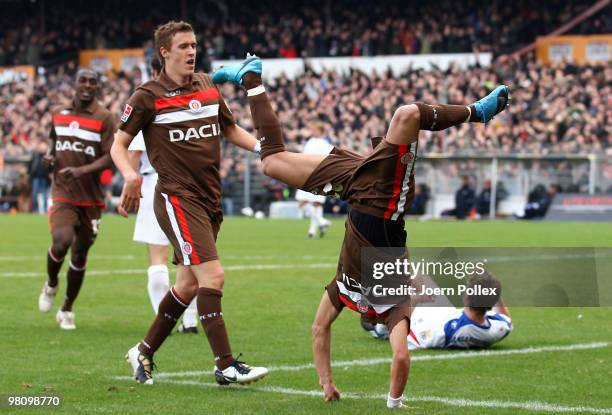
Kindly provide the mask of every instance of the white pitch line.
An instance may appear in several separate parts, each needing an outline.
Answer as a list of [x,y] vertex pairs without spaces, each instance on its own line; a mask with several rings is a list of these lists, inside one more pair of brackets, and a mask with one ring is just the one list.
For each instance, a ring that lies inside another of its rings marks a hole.
[[[296,269],[296,268],[307,269],[319,269],[332,268],[338,265],[334,263],[294,264],[263,264],[237,265],[226,265],[222,268],[227,271],[262,270]],[[146,274],[146,268],[140,268],[136,269],[127,269],[99,270],[93,269],[87,271],[87,275],[92,276],[121,275]],[[0,272],[0,278],[41,278],[45,275],[45,271],[40,271],[36,272]]]
[[[449,406],[464,407],[474,407],[504,409],[516,409],[539,412],[564,413],[581,413],[604,414],[612,414],[612,408],[599,408],[584,406],[566,406],[542,402],[532,401],[521,402],[493,400],[476,400],[460,398],[451,398],[435,396],[409,396],[404,400],[408,402],[433,402]],[[318,390],[307,390],[270,386],[259,387],[247,386],[236,386],[236,387],[256,392],[275,393],[287,395],[294,395],[323,398],[323,392]],[[375,399],[381,401],[380,405],[383,405],[386,398],[386,394],[364,394],[348,392],[341,392],[341,397],[345,399]],[[209,383],[186,380],[164,380],[163,383],[183,385],[198,386],[208,388],[222,388],[215,383]],[[117,377],[118,380],[127,380],[128,377]]]
[[[553,346],[530,347],[518,349],[469,351],[439,354],[431,354],[411,356],[411,362],[447,360],[500,356],[541,353],[550,352],[584,350],[609,347],[610,342],[595,342],[589,343]],[[378,358],[343,361],[338,361],[332,362],[332,367],[374,366],[372,365],[387,364],[391,362],[391,358],[385,357],[383,358]],[[183,371],[181,372],[160,372],[155,376],[159,378],[188,377],[208,375],[211,371]],[[291,372],[316,368],[313,363],[299,365],[288,365],[272,366],[268,367],[269,372],[280,371],[278,372],[287,371]]]

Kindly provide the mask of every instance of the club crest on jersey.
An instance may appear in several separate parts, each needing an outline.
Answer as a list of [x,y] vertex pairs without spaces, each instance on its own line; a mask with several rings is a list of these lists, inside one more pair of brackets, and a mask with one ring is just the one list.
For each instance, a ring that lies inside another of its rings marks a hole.
[[189,105],[190,109],[194,112],[199,112],[202,110],[202,106],[199,100],[192,100],[189,103]]
[[126,122],[129,118],[133,110],[133,107],[128,104],[126,104],[122,115],[121,117],[121,121],[124,122]]
[[406,165],[413,161],[415,156],[414,155],[413,153],[409,152],[402,156],[400,161],[401,161],[402,164]]
[[77,121],[73,121],[69,123],[69,128],[73,130],[74,130],[78,129],[80,125],[79,124]]
[[361,300],[360,300],[356,302],[356,307],[359,312],[363,314],[367,313],[368,309],[369,308],[367,303],[365,301]]
[[191,255],[193,251],[192,245],[188,242],[184,242],[183,247],[182,245],[182,250],[185,255]]

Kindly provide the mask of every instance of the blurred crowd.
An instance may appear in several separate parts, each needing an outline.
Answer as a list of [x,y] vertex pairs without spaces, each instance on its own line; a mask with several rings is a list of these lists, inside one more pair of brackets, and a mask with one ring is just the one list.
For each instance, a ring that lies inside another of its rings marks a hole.
[[[511,52],[533,41],[536,36],[549,33],[594,4],[592,0],[505,1],[470,0],[459,3],[448,0],[438,0],[431,2],[395,0],[381,2],[371,1],[333,0],[315,1],[298,0],[246,2],[235,0],[220,2],[170,2],[135,0],[130,1],[110,0],[96,3],[94,14],[89,3],[58,0],[52,3],[40,0],[28,2],[3,2],[3,16],[0,28],[0,66],[17,64],[52,65],[73,57],[82,49],[143,47],[152,53],[151,34],[157,25],[171,19],[184,19],[192,22],[199,36],[200,64],[204,68],[211,59],[242,58],[248,50],[262,57],[365,56],[397,54],[440,53],[490,51],[497,55]],[[570,33],[587,34],[612,32],[612,14],[609,6],[575,28]]]
[[[440,132],[421,131],[419,152],[442,152],[456,154],[508,153],[555,154],[604,153],[612,148],[612,64],[577,67],[571,64],[540,66],[529,58],[494,64],[490,69],[477,66],[464,70],[453,66],[447,70],[411,70],[396,77],[388,73],[378,74],[367,74],[357,71],[339,74],[330,71],[319,73],[309,70],[301,77],[292,81],[282,77],[267,88],[279,115],[290,147],[297,151],[308,136],[308,123],[313,120],[322,120],[333,143],[363,153],[368,153],[370,137],[384,134],[395,109],[401,105],[418,101],[430,103],[469,104],[485,95],[499,83],[510,85],[512,102],[509,109],[487,124],[466,124]],[[251,125],[243,92],[232,87],[225,87],[224,95],[240,124]]]
[[[269,94],[281,120],[289,149],[299,151],[310,134],[309,125],[312,121],[322,122],[331,143],[365,154],[370,151],[369,137],[383,135],[396,107],[416,101],[432,103],[468,104],[487,94],[496,84],[503,83],[510,85],[512,101],[509,109],[487,124],[465,124],[440,132],[421,131],[419,142],[419,153],[448,153],[456,155],[499,154],[525,154],[552,155],[597,153],[608,157],[612,155],[612,64],[576,67],[572,64],[538,65],[531,58],[496,63],[490,68],[475,66],[466,70],[452,67],[447,70],[410,70],[394,78],[389,72],[367,74],[353,70],[344,74],[327,71],[318,74],[308,68],[304,75],[292,81],[282,76],[268,85]],[[50,107],[71,98],[74,67],[67,66],[39,77],[35,82],[13,82],[0,86],[0,188],[10,170],[1,168],[4,160],[29,160],[43,149],[50,130]],[[123,105],[134,88],[142,79],[141,73],[136,70],[132,73],[118,73],[113,80],[104,79],[100,101],[119,117]],[[228,189],[242,177],[245,168],[244,155],[231,145],[223,148],[222,176]],[[253,129],[244,92],[230,85],[222,86],[222,92],[239,124],[248,129]]]

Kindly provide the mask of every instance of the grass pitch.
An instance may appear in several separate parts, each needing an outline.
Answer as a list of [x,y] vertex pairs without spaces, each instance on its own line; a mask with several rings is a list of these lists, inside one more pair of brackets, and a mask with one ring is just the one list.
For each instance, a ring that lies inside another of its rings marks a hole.
[[[387,392],[389,347],[386,342],[373,340],[359,327],[357,313],[343,312],[333,329],[333,360],[350,362],[334,369],[334,381],[345,397],[332,405],[322,402],[315,371],[311,366],[310,326],[325,284],[333,277],[343,232],[343,223],[337,220],[323,240],[306,240],[307,222],[227,218],[220,234],[219,251],[226,270],[224,312],[234,353],[242,352],[246,361],[274,368],[266,379],[250,386],[217,387],[214,383],[211,352],[202,331],[197,335],[173,334],[156,354],[159,375],[154,386],[140,386],[128,378],[131,372],[123,358],[125,351],[143,337],[153,317],[146,290],[147,259],[144,246],[131,241],[133,222],[109,214],[103,218],[100,236],[90,255],[87,277],[75,306],[77,331],[61,332],[54,321],[55,308],[47,315],[37,310],[37,297],[45,277],[45,255],[50,242],[45,216],[0,216],[0,252],[1,332],[0,395],[62,395],[63,406],[48,413],[154,414],[187,413],[237,414],[388,413],[382,396]],[[412,353],[414,359],[406,393],[413,414],[612,413],[612,308],[512,308],[515,331],[486,357],[444,358],[448,351],[420,351]],[[612,225],[505,222],[408,222],[409,246],[612,246]],[[41,413],[37,410],[2,408],[0,413]],[[61,293],[65,290],[65,265],[60,275]],[[575,350],[577,344],[588,344],[587,348]],[[539,349],[516,352],[531,347]]]

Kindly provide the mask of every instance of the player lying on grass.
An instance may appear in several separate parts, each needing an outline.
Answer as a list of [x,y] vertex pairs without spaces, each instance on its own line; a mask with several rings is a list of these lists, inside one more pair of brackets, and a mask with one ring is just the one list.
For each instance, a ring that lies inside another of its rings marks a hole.
[[352,207],[346,221],[344,239],[336,275],[328,285],[319,305],[312,328],[312,345],[316,368],[326,401],[338,400],[340,395],[333,382],[331,367],[331,326],[344,307],[369,315],[388,326],[390,331],[390,342],[393,353],[390,384],[387,404],[389,408],[401,407],[409,370],[407,338],[409,332],[410,306],[405,304],[385,309],[369,306],[361,292],[360,258],[362,247],[406,247],[406,237],[403,218],[406,206],[410,206],[414,192],[414,167],[419,129],[440,130],[466,122],[486,122],[506,107],[508,96],[507,87],[501,85],[485,98],[469,106],[413,104],[401,106],[395,111],[385,137],[373,139],[374,152],[367,157],[335,147],[329,155],[300,154],[286,151],[278,118],[272,108],[261,79],[262,67],[259,57],[248,57],[241,65],[225,67],[217,71],[212,78],[215,83],[231,82],[246,89],[251,112],[261,146],[260,151],[264,173],[291,186],[316,194],[339,197],[349,202]]
[[[477,286],[489,288],[497,288],[495,296],[480,297],[464,295],[464,308],[449,307],[450,303],[445,297],[446,302],[441,304],[440,299],[436,299],[436,305],[431,299],[422,301],[423,305],[418,306],[416,301],[412,301],[413,307],[410,318],[411,323],[408,339],[408,350],[432,348],[460,349],[487,348],[507,337],[513,329],[510,312],[505,306],[501,297],[501,285],[498,279],[491,274],[486,272],[482,275],[472,275],[466,287],[471,288]],[[362,316],[362,327],[371,333],[373,337],[380,339],[388,339],[388,328],[382,323],[374,324],[368,320],[366,316]]]

